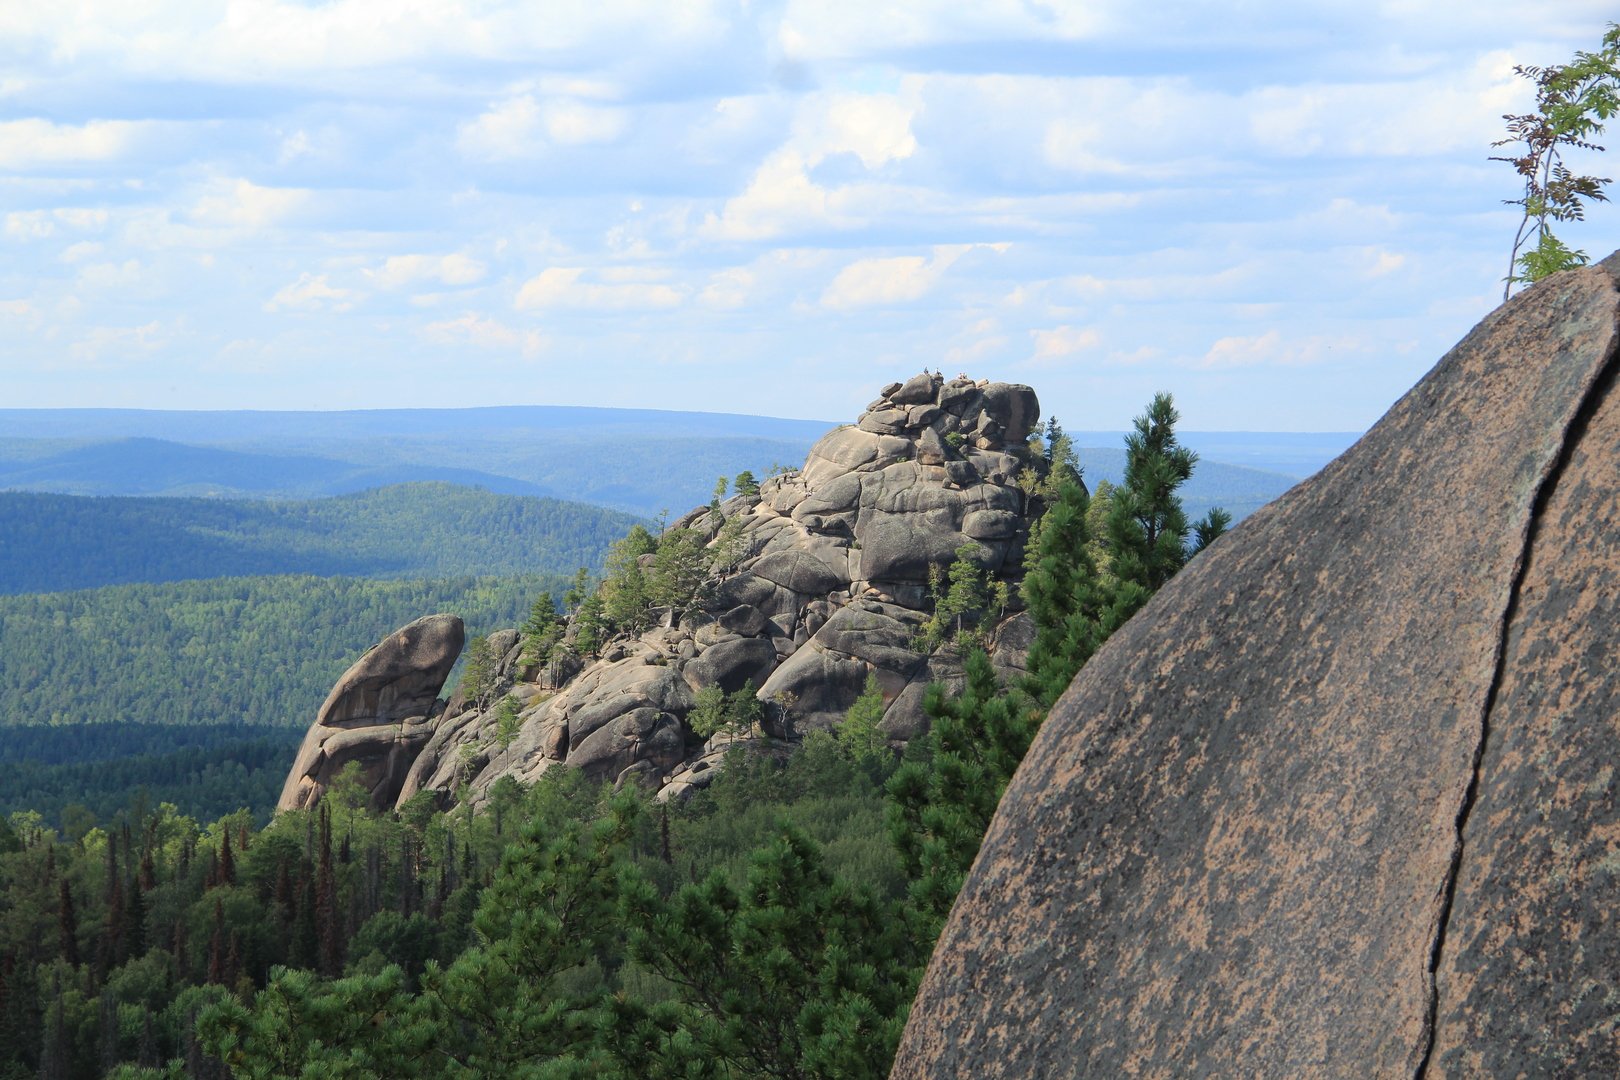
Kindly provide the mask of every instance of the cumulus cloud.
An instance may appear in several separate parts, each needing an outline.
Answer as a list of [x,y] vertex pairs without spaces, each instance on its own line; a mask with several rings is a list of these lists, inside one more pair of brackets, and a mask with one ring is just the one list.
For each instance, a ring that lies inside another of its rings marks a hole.
[[300,275],[298,280],[283,287],[264,305],[264,310],[271,312],[286,310],[303,311],[331,310],[337,313],[352,309],[358,295],[352,290],[336,287],[330,284],[326,275],[313,275],[307,272]]
[[96,120],[80,125],[64,125],[37,118],[0,122],[0,171],[25,171],[44,167],[105,162],[122,157],[133,150],[142,136],[153,126],[149,122]]
[[879,257],[857,260],[842,269],[822,294],[821,303],[824,307],[838,309],[907,303],[920,299],[931,291],[951,266],[966,253],[977,246],[1005,252],[1008,244],[990,245],[943,245],[934,247],[932,257],[916,256]]
[[501,350],[517,350],[526,358],[533,358],[542,351],[546,343],[544,336],[536,330],[519,331],[486,316],[473,312],[466,312],[458,318],[426,324],[422,329],[423,337],[437,345],[471,345],[479,348]]
[[1219,338],[1193,366],[1206,369],[1228,369],[1261,366],[1302,366],[1319,364],[1335,357],[1346,358],[1354,356],[1361,346],[1360,341],[1342,336],[1310,335],[1288,338],[1277,328],[1252,336],[1230,336]]
[[740,308],[748,302],[757,280],[756,275],[746,267],[736,267],[716,272],[698,295],[697,301],[704,306],[724,310]]
[[18,211],[5,214],[3,235],[12,240],[38,240],[55,236],[60,229],[79,231],[94,231],[106,226],[109,215],[105,209],[67,207],[48,210]]
[[895,94],[833,94],[812,96],[800,105],[789,140],[765,158],[741,194],[727,201],[721,212],[707,215],[702,231],[710,237],[732,240],[759,240],[806,227],[852,227],[864,220],[856,200],[849,198],[854,185],[832,193],[815,182],[810,172],[833,155],[852,154],[869,172],[912,156],[918,145],[910,126],[918,104]]
[[281,223],[308,205],[313,193],[307,189],[260,186],[245,179],[233,179],[213,182],[193,205],[190,216],[198,225],[257,230]]
[[645,281],[622,282],[605,280],[585,281],[586,269],[577,267],[551,267],[523,283],[513,305],[519,310],[558,308],[606,311],[673,308],[685,299],[682,291],[668,284]]
[[155,320],[142,325],[129,327],[99,326],[91,328],[68,347],[70,356],[80,363],[94,365],[106,361],[115,362],[119,359],[154,352],[165,344],[167,336],[161,323]]
[[1039,366],[1056,363],[1096,349],[1101,343],[1101,334],[1094,327],[1077,327],[1069,325],[1062,325],[1053,328],[1032,330],[1030,334],[1033,345],[1033,352],[1029,361],[1032,365]]
[[366,274],[381,288],[390,289],[431,281],[452,286],[471,285],[483,280],[487,272],[486,265],[464,254],[453,253],[441,256],[410,254],[390,257],[378,268],[365,270]]
[[567,99],[548,101],[534,94],[523,94],[494,104],[490,109],[458,129],[457,144],[462,153],[472,158],[489,161],[501,161],[536,157],[549,146],[577,146],[612,142],[620,137],[628,126],[629,114],[626,109]]
[[138,260],[130,259],[120,263],[97,263],[84,266],[79,272],[76,280],[81,287],[93,289],[112,290],[121,290],[137,284],[142,279],[143,267]]

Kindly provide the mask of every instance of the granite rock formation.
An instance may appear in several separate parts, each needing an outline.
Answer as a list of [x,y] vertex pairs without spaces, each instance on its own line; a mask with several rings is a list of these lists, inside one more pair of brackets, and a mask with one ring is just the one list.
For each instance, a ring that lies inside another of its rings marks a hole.
[[437,697],[465,642],[462,620],[455,615],[441,614],[417,619],[371,648],[343,674],[328,696],[304,740],[278,802],[278,810],[311,807],[345,766],[356,761],[377,808],[392,807],[412,761],[431,737],[433,722],[443,705]]
[[[732,523],[739,552],[730,569],[712,573],[695,608],[681,617],[669,612],[652,630],[604,643],[600,658],[556,665],[545,671],[525,669],[514,637],[503,641],[496,700],[509,696],[520,704],[518,733],[504,747],[497,738],[497,711],[453,697],[429,729],[411,730],[411,754],[396,784],[392,771],[374,793],[375,801],[400,803],[427,789],[447,800],[462,787],[476,804],[503,775],[527,782],[560,765],[582,769],[595,779],[646,784],[669,799],[712,781],[735,735],[698,739],[685,721],[700,691],[713,685],[733,693],[751,684],[768,707],[765,733],[780,738],[836,726],[874,672],[888,702],[883,727],[898,745],[927,727],[921,696],[929,681],[962,679],[952,648],[920,653],[913,644],[930,606],[929,569],[949,565],[964,546],[985,573],[1014,586],[1021,576],[1024,544],[1039,501],[1018,484],[1026,469],[1040,475],[1045,462],[1026,447],[1039,416],[1039,403],[1030,387],[925,374],[887,386],[855,424],[832,430],[813,447],[803,469],[764,480],[757,495],[732,497],[716,515],[700,507],[672,525],[696,531],[710,546],[720,543],[721,517]],[[1021,665],[1030,625],[1014,603],[988,630],[998,664],[1009,671]]]
[[1614,260],[1537,284],[1488,317],[1346,454],[1201,555],[1098,653],[1055,707],[1003,801],[922,984],[894,1070],[894,1076],[1588,1076],[1620,1074],[1620,801],[1614,772],[1620,759],[1620,392],[1615,391],[1619,264]]

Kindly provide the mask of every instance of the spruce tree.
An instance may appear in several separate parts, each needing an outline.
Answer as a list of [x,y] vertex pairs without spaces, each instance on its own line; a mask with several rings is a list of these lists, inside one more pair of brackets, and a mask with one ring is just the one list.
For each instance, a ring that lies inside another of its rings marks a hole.
[[78,966],[80,958],[77,940],[77,916],[70,886],[66,877],[62,877],[59,883],[58,914],[58,954],[69,966]]
[[1198,456],[1178,443],[1174,428],[1179,416],[1168,393],[1158,393],[1145,413],[1135,419],[1133,432],[1126,437],[1127,463],[1123,484],[1111,493],[1112,503],[1107,521],[1107,544],[1111,561],[1110,572],[1117,584],[1111,597],[1110,618],[1120,625],[1186,564],[1188,559],[1223,533],[1231,519],[1225,511],[1215,507],[1199,522],[1189,545],[1190,528],[1177,491],[1191,475]]
[[929,736],[932,760],[905,762],[888,783],[890,835],[910,880],[910,896],[923,920],[930,943],[936,936],[978,850],[1000,797],[1039,727],[1045,712],[1024,693],[1002,687],[983,649],[969,651],[964,666],[965,684],[959,696],[948,697],[942,684],[930,686],[924,705],[934,724]]
[[1063,484],[1042,519],[1038,537],[1027,556],[1022,595],[1037,631],[1028,653],[1024,688],[1044,707],[1049,707],[1068,685],[1074,675],[1115,627],[1109,615],[1109,593],[1093,562],[1088,497],[1078,482]]

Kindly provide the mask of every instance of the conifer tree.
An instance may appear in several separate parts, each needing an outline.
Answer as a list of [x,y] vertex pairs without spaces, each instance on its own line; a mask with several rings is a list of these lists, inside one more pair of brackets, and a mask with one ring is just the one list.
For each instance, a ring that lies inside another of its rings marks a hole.
[[543,663],[549,660],[551,651],[562,635],[562,623],[550,593],[542,593],[534,602],[526,620],[520,628],[520,634],[523,645],[523,654],[531,661]]
[[863,692],[852,705],[838,729],[836,736],[841,747],[858,764],[885,765],[892,757],[886,737],[879,726],[883,718],[885,706],[883,695],[875,672],[869,672]]
[[1107,544],[1111,561],[1110,572],[1117,585],[1112,591],[1110,618],[1121,625],[1179,570],[1193,554],[1223,533],[1231,518],[1224,510],[1214,509],[1198,524],[1194,545],[1188,545],[1189,525],[1177,491],[1190,476],[1198,456],[1179,444],[1173,425],[1180,419],[1169,394],[1158,393],[1145,412],[1134,421],[1134,430],[1126,438],[1127,461],[1123,484],[1111,493],[1112,504],[1107,521]]
[[1088,499],[1082,485],[1072,482],[1062,485],[1042,519],[1037,538],[1026,557],[1026,571],[1021,592],[1037,631],[1027,655],[1025,689],[1044,707],[1049,707],[1115,626],[1110,619],[1107,586],[1093,562]]
[[330,816],[323,806],[320,811],[319,858],[315,881],[315,919],[318,937],[318,969],[323,975],[334,977],[340,972],[342,940],[332,856]]
[[219,854],[219,859],[217,869],[217,882],[222,885],[234,885],[236,881],[235,859],[232,850],[230,833],[227,828],[223,832]]
[[890,835],[910,881],[910,895],[925,923],[930,943],[936,936],[982,840],[1001,795],[1037,731],[1044,712],[1022,692],[1002,687],[983,649],[974,649],[965,657],[965,686],[957,697],[948,697],[942,684],[930,686],[924,705],[934,722],[930,735],[932,761],[904,763],[888,783]]
[[59,881],[58,914],[58,935],[59,941],[58,954],[69,966],[76,966],[81,962],[77,941],[77,916],[70,886],[65,876]]

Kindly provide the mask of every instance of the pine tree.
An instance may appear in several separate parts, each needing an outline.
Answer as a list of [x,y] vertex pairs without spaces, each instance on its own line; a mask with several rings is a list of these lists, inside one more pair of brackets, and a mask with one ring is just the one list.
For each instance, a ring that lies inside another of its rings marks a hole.
[[332,856],[330,817],[324,806],[320,812],[319,859],[315,882],[315,919],[318,937],[318,968],[321,974],[333,977],[340,973],[342,962],[342,944],[341,929],[337,906],[336,884]]
[[229,829],[223,830],[216,874],[218,883],[222,885],[234,885],[236,881],[235,861],[233,856],[230,833]]
[[533,603],[528,617],[520,629],[524,655],[533,662],[546,663],[550,658],[552,650],[562,635],[562,623],[550,593],[542,593]]
[[1038,536],[1028,553],[1021,593],[1037,631],[1027,656],[1024,688],[1046,708],[1066,689],[1071,679],[1115,627],[1109,618],[1107,588],[1093,561],[1088,500],[1083,487],[1073,482],[1064,484],[1042,518]]
[[81,961],[77,941],[77,916],[70,886],[65,875],[59,882],[58,915],[58,935],[59,941],[58,954],[68,965],[76,967]]
[[886,766],[893,756],[886,737],[880,726],[885,712],[884,697],[875,672],[869,672],[863,692],[852,705],[835,734],[839,744],[847,755],[858,764]]
[[890,835],[910,881],[910,895],[927,928],[930,943],[937,934],[982,840],[1001,795],[1039,727],[1044,711],[1022,693],[1001,686],[983,649],[973,649],[964,663],[965,685],[960,695],[949,699],[942,684],[930,686],[924,706],[934,722],[929,737],[933,760],[905,762],[888,783]]
[[1190,557],[1224,532],[1231,516],[1215,507],[1198,523],[1193,544],[1188,543],[1189,526],[1177,490],[1190,476],[1198,457],[1178,443],[1173,426],[1179,419],[1170,394],[1156,394],[1146,413],[1136,418],[1133,432],[1126,437],[1127,461],[1124,483],[1112,493],[1112,504],[1107,521],[1107,543],[1111,560],[1111,576],[1118,583],[1111,596],[1111,618],[1121,624],[1183,567]]
[[640,562],[642,556],[654,554],[659,545],[644,526],[636,525],[620,540],[613,545],[605,562],[606,575],[601,590],[604,619],[615,629],[634,632],[647,628],[650,606],[649,584]]

